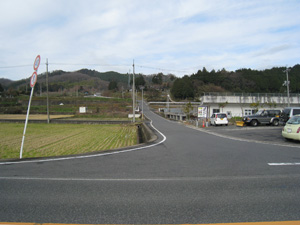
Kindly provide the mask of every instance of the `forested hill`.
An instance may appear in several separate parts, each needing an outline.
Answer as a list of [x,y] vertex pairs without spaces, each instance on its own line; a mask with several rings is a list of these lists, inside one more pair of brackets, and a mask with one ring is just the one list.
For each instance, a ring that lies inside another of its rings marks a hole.
[[[75,86],[86,86],[88,90],[89,88],[95,88],[106,89],[110,81],[117,81],[118,83],[127,84],[128,82],[128,74],[121,74],[113,71],[100,73],[99,71],[85,69],[81,69],[81,70],[73,72],[67,72],[62,70],[58,70],[54,71],[48,73],[49,79],[49,85],[50,91],[56,91],[59,89],[67,89],[71,88]],[[6,89],[10,89],[11,88],[21,90],[19,89],[24,89],[26,85],[29,85],[29,78],[20,80],[16,81],[12,81],[7,79],[0,79],[0,85]],[[44,87],[45,86],[46,78],[46,74],[44,73],[38,75],[37,87],[41,82]]]
[[[241,69],[234,71],[226,71],[225,69],[208,71],[204,68],[195,74],[187,75],[181,78],[176,78],[173,74],[165,75],[161,73],[149,75],[145,75],[137,74],[135,82],[137,86],[142,85],[149,89],[162,90],[171,88],[171,93],[174,98],[179,99],[193,99],[198,97],[204,92],[232,92],[255,93],[286,93],[287,88],[283,85],[286,79],[285,67],[277,67],[270,69],[263,70]],[[128,88],[128,79],[133,79],[127,74],[121,74],[113,71],[107,72],[99,72],[94,70],[83,69],[73,72],[67,72],[60,70],[54,71],[49,73],[49,92],[74,92],[79,90],[83,93],[87,92],[92,93],[108,90],[122,90]],[[9,90],[16,90],[21,93],[30,91],[29,82],[29,78],[17,81],[13,81],[6,79],[0,79],[0,93]],[[300,64],[291,67],[289,72],[290,90],[291,93],[300,93]],[[35,91],[46,91],[46,74],[38,74],[38,80],[36,86]],[[110,89],[110,84],[114,84],[114,88]]]
[[127,83],[128,81],[128,74],[121,74],[113,71],[105,72],[101,72],[103,73],[93,70],[86,69],[82,69],[77,72],[84,74],[94,77],[98,78],[105,81],[116,81],[122,83]]
[[[229,72],[224,69],[219,71],[213,70],[209,72],[204,68],[196,73],[182,78],[178,78],[174,83],[171,92],[174,97],[179,99],[192,98],[199,96],[204,92],[233,92],[256,93],[282,93],[286,92],[286,86],[282,86],[286,80],[285,67],[275,67],[275,68],[263,70],[262,71],[247,69],[240,69],[233,72]],[[298,64],[291,68],[289,72],[290,90],[291,93],[300,93],[300,65]]]
[[[114,91],[130,89],[130,85],[132,84],[132,74],[122,74],[114,71],[102,72],[86,69],[82,69],[74,72],[68,72],[60,70],[53,71],[48,73],[49,81],[48,87],[50,92],[57,92],[67,94],[77,92],[88,94],[98,93],[106,91]],[[164,75],[161,73],[149,75],[135,74],[135,84],[137,88],[141,86],[151,89],[160,89],[169,88],[176,77],[173,75]],[[14,96],[20,94],[28,94],[30,91],[29,82],[30,78],[14,81],[6,79],[0,79],[0,96]],[[47,90],[46,83],[46,73],[38,75],[37,83],[36,83],[34,91],[40,93]]]

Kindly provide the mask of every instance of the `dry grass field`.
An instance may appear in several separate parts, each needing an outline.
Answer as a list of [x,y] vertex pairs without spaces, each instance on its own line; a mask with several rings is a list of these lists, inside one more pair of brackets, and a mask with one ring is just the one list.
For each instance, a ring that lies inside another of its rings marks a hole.
[[[135,125],[94,125],[72,124],[34,124],[28,123],[23,151],[23,158],[40,157],[56,156],[76,154],[113,149],[129,146],[137,144],[137,129]],[[19,158],[20,150],[24,128],[24,124],[20,123],[0,123],[0,159],[8,159]]]
[[[0,114],[0,119],[17,120],[24,120],[26,119],[26,115],[22,114]],[[47,115],[41,114],[30,114],[29,117],[30,120],[47,120]],[[53,119],[70,118],[74,116],[72,115],[51,115],[50,118]]]

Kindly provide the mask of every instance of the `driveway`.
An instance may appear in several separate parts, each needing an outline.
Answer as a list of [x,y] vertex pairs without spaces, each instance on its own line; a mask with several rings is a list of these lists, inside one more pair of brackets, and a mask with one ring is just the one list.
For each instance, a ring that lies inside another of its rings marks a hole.
[[233,125],[227,126],[210,126],[206,128],[199,128],[199,130],[219,136],[237,140],[252,142],[269,144],[287,146],[296,147],[300,148],[300,142],[298,141],[287,140],[282,137],[281,133],[283,126],[264,126],[252,127],[250,126],[240,127]]

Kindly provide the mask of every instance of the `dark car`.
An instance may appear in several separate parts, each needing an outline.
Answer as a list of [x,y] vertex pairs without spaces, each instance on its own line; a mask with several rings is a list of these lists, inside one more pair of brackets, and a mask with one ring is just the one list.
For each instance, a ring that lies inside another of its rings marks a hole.
[[281,111],[279,110],[259,110],[258,112],[252,115],[243,117],[243,122],[248,125],[256,126],[260,124],[273,124],[271,125],[278,126],[279,124],[279,118]]

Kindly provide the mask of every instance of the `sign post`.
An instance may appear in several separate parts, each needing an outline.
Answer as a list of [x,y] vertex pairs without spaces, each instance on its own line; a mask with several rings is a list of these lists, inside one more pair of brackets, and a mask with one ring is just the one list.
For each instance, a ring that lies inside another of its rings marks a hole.
[[26,120],[25,119],[25,124],[23,134],[22,142],[20,152],[20,159],[22,159],[23,149],[23,147],[25,139],[26,130],[28,122],[29,115],[31,102],[34,90],[34,87],[37,81],[37,71],[40,64],[40,55],[38,55],[35,60],[33,65],[34,71],[32,75],[30,80],[31,92],[28,106]]
[[198,119],[201,118],[202,118],[202,127],[205,127],[205,122],[207,118],[207,107],[198,107]]

